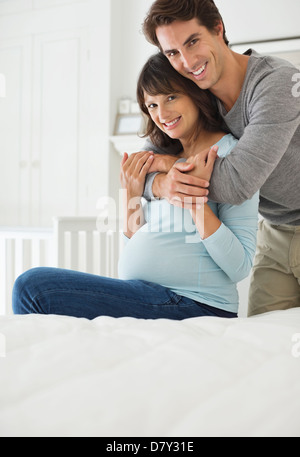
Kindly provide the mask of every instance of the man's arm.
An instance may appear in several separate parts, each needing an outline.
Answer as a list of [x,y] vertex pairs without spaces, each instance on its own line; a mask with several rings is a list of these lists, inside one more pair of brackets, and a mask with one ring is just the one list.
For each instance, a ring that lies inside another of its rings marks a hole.
[[176,163],[166,175],[158,175],[153,183],[153,193],[160,198],[165,198],[174,205],[191,209],[195,205],[207,202],[209,182],[217,155],[218,148],[214,146],[213,148],[203,151],[196,156],[191,158],[186,161],[182,159]]
[[[239,204],[251,198],[265,183],[268,178],[275,172],[282,183],[284,183],[288,158],[283,162],[283,157],[290,146],[296,131],[299,127],[300,119],[300,99],[293,96],[293,75],[296,70],[288,64],[274,70],[266,71],[265,74],[247,95],[244,108],[244,116],[248,117],[248,122],[236,146],[229,155],[216,161],[210,184],[210,198],[215,201]],[[230,128],[238,126],[233,124],[227,126]]]
[[[178,206],[183,206],[184,200],[188,200],[190,204],[202,203],[207,201],[209,181],[217,155],[218,148],[213,147],[204,151],[197,156],[197,160],[187,161],[183,159],[177,160],[175,164],[170,169],[168,173],[153,173],[147,176],[144,193],[144,197],[149,200],[153,198],[166,198],[169,202]],[[186,209],[189,205],[185,205]]]
[[[209,198],[214,201],[238,205],[252,197],[264,184],[277,167],[288,148],[299,125],[300,119],[300,98],[293,97],[293,68],[287,66],[280,69],[280,72],[273,72],[264,77],[257,85],[247,106],[247,114],[249,118],[249,122],[236,146],[229,155],[224,158],[218,158],[215,163],[212,175],[210,179]],[[162,177],[152,177],[153,185],[153,194],[158,197],[167,184]],[[182,172],[176,177],[177,194],[187,195],[182,189],[183,181]],[[281,163],[281,180],[285,172],[284,166]],[[149,185],[146,192],[150,194]],[[185,171],[178,166],[178,170]],[[203,177],[202,173],[197,177]],[[197,172],[201,173],[200,167]]]

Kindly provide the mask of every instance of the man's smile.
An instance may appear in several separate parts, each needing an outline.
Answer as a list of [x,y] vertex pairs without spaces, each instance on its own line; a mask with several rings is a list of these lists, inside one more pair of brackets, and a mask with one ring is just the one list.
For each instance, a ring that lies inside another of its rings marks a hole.
[[189,72],[191,74],[197,78],[202,77],[207,67],[208,62],[207,62],[195,71]]

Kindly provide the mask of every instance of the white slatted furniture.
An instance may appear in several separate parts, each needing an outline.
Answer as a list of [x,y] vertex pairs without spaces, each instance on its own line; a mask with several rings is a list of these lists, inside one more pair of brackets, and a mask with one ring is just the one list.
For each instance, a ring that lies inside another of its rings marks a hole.
[[[117,267],[119,255],[122,248],[122,237],[118,230],[98,230],[96,217],[56,217],[54,221],[54,227],[49,229],[29,228],[0,228],[0,315],[11,314],[11,298],[13,285],[17,277],[30,268],[45,266],[64,268],[110,277],[117,277]],[[100,224],[102,228],[106,224]]]

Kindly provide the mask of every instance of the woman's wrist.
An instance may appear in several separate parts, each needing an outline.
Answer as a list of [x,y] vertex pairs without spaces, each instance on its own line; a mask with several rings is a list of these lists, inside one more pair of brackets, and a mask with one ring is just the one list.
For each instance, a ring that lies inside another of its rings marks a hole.
[[167,173],[159,173],[155,178],[152,185],[152,192],[154,197],[157,198],[164,198],[165,190],[164,191],[165,187]]
[[141,199],[143,197],[129,193],[125,190],[124,201],[124,226],[123,231],[125,236],[126,236],[130,239],[139,229],[145,223]]
[[200,236],[203,240],[208,238],[216,232],[221,226],[221,222],[211,209],[208,204],[204,204],[201,208],[191,210],[191,214],[195,223]]

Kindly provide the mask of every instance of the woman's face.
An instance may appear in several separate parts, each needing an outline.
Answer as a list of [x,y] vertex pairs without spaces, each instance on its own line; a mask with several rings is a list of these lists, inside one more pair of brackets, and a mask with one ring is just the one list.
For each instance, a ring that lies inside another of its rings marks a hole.
[[178,139],[180,140],[192,138],[199,124],[199,113],[198,109],[190,97],[184,94],[179,93],[175,93],[167,95],[150,95],[144,91],[145,104],[153,121],[157,126],[161,130],[173,139]]

